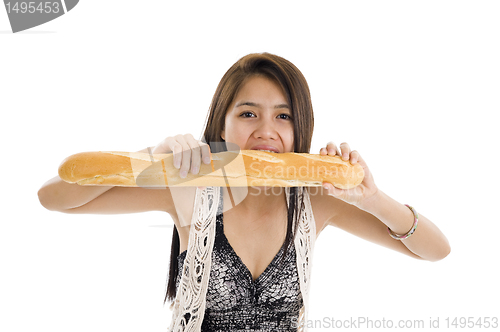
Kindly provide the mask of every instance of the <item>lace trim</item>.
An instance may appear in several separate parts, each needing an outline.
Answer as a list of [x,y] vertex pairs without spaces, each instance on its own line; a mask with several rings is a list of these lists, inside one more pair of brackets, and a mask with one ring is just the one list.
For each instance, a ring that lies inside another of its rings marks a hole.
[[[301,199],[300,195],[304,195],[304,209],[301,209],[301,217],[299,220],[297,231],[294,242],[296,250],[296,257],[297,269],[300,281],[300,287],[303,298],[303,307],[301,308],[298,320],[298,331],[307,331],[306,321],[307,322],[309,302],[310,279],[311,273],[313,250],[316,237],[316,229],[309,194],[305,187],[299,187],[299,202]],[[289,188],[286,187],[287,205],[289,201]]]
[[[174,302],[172,320],[169,331],[200,331],[205,311],[205,302],[211,267],[211,260],[215,236],[217,204],[213,202],[218,202],[221,194],[221,187],[207,187],[202,191],[197,187],[187,252],[183,266],[181,278],[176,298]],[[304,195],[304,206],[302,210],[294,243],[296,251],[296,260],[298,273],[300,281],[300,288],[304,304],[300,311],[298,323],[298,331],[306,331],[307,311],[313,249],[316,236],[315,224],[308,192],[305,187],[299,187],[299,202],[300,195]],[[290,187],[285,187],[287,206],[289,205]]]
[[210,273],[211,263],[211,259],[215,237],[215,222],[217,207],[214,203],[219,201],[220,191],[218,187],[206,187],[204,191],[197,188],[189,238],[188,247],[183,267],[181,280],[175,301],[171,326],[169,331],[200,331],[205,311],[205,299]]

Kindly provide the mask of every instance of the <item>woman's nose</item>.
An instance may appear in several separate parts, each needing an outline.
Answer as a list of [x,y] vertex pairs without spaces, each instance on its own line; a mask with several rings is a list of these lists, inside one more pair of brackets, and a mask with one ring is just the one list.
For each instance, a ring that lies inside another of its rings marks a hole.
[[256,135],[260,138],[267,138],[265,139],[273,138],[277,138],[278,135],[276,125],[270,121],[262,121],[258,126],[256,130]]

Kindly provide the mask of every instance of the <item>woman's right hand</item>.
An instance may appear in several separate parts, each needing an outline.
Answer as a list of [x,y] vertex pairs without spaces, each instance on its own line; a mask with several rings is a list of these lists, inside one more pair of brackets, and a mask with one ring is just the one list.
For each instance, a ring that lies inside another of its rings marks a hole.
[[177,135],[173,137],[167,137],[154,148],[152,152],[154,154],[161,154],[173,152],[173,163],[174,167],[180,170],[180,177],[185,178],[189,170],[193,174],[198,174],[202,162],[209,165],[211,162],[211,154],[209,145],[201,141],[196,141],[191,134],[186,134],[184,135]]

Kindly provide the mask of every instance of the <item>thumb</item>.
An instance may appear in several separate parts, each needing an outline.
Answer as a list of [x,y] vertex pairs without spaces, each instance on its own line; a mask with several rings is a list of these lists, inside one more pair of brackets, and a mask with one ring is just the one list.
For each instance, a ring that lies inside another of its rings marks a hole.
[[327,192],[328,195],[337,196],[338,196],[342,195],[343,191],[344,190],[335,187],[330,183],[325,183],[324,182],[323,187]]

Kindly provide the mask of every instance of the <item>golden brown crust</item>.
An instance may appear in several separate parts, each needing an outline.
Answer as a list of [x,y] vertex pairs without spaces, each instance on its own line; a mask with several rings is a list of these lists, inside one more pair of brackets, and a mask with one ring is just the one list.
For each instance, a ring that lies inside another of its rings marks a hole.
[[264,186],[281,187],[304,186],[321,186],[323,181],[331,182],[336,187],[346,189],[354,187],[363,181],[364,173],[363,168],[358,164],[353,165],[337,156],[326,156],[303,153],[282,153],[278,154],[253,150],[244,150],[237,152],[230,151],[212,154],[212,161],[211,165],[202,164],[199,173],[195,175],[189,172],[187,178],[180,178],[178,169],[173,166],[173,154],[160,154],[150,155],[146,153],[132,152],[86,152],[73,155],[65,159],[59,167],[59,176],[66,182],[87,185],[137,186],[148,187],[185,186]]

